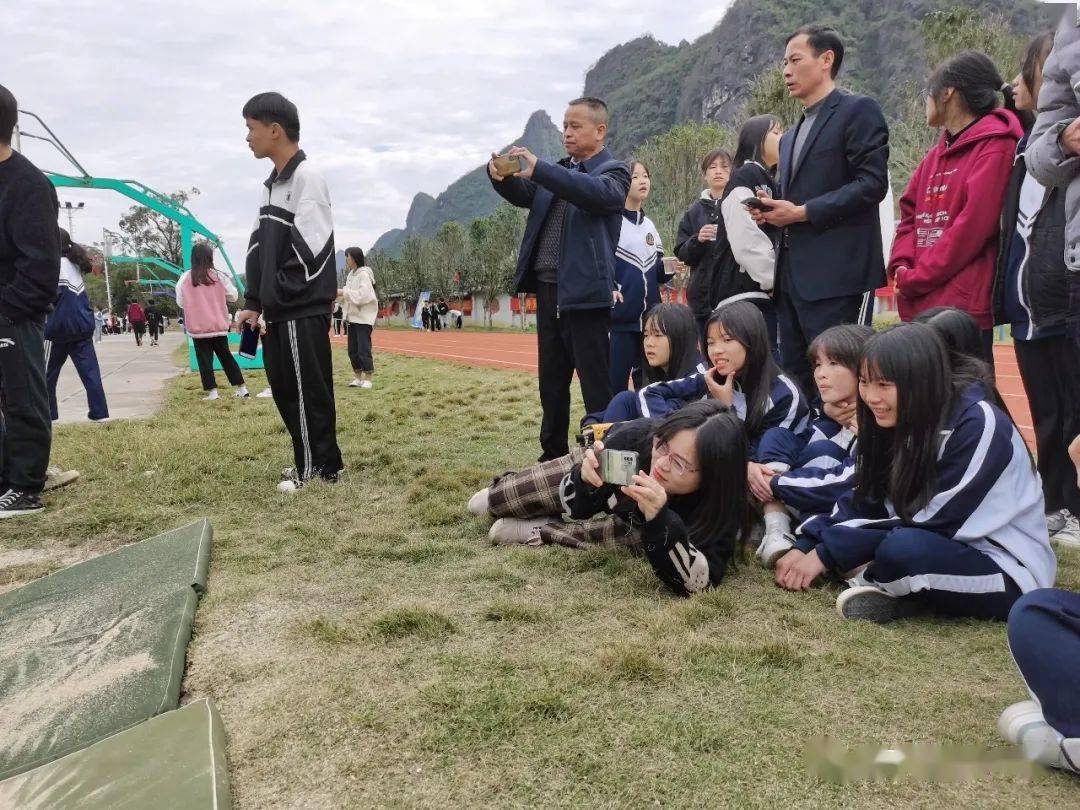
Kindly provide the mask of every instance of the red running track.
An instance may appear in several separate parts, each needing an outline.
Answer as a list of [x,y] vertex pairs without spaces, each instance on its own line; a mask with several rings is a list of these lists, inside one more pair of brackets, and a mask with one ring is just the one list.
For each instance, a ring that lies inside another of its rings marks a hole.
[[[376,329],[373,335],[374,348],[379,351],[436,359],[472,366],[502,368],[536,374],[537,369],[536,337],[534,333],[500,332],[471,332],[447,330],[432,333],[416,330]],[[1012,347],[1003,344],[994,346],[998,388],[1028,444],[1034,448],[1034,434],[1030,412]],[[345,344],[345,338],[333,337],[334,343]]]

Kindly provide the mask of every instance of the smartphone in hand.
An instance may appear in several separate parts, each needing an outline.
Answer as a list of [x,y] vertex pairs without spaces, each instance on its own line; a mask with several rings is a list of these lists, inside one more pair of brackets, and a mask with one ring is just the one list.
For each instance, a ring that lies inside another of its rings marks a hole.
[[767,211],[771,210],[773,206],[767,204],[762,200],[756,196],[754,197],[748,198],[742,201],[742,204],[748,208],[760,211]]
[[255,359],[257,353],[259,337],[259,332],[251,327],[250,324],[245,323],[242,328],[240,346],[238,354],[241,358],[248,359]]

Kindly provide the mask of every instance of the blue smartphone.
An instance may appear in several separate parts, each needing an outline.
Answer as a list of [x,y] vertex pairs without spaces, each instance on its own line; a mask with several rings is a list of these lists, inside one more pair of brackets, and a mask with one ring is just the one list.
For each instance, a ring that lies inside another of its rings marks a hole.
[[258,347],[259,335],[258,331],[245,324],[241,333],[240,347],[238,353],[240,357],[247,359],[255,359]]

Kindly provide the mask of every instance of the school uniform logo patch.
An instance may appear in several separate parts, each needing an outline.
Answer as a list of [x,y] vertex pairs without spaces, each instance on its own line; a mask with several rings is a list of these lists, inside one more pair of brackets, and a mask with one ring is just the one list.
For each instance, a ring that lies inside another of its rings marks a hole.
[[655,242],[654,237],[652,233],[648,233],[645,239],[647,246],[653,246]]

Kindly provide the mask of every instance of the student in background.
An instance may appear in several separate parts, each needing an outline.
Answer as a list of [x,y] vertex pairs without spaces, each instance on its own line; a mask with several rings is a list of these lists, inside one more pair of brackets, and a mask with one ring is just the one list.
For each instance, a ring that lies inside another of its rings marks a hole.
[[761,310],[769,329],[770,343],[777,355],[777,316],[772,296],[776,264],[776,246],[779,239],[779,230],[773,226],[755,222],[744,202],[756,198],[758,191],[773,199],[779,194],[774,175],[779,158],[779,146],[783,131],[779,119],[771,115],[761,115],[749,119],[741,129],[734,161],[735,168],[728,182],[721,204],[728,254],[720,263],[718,286],[718,307],[733,300],[748,300]]
[[706,154],[701,163],[702,176],[706,187],[684,215],[677,231],[675,254],[680,261],[690,267],[690,277],[687,292],[687,301],[698,323],[701,346],[705,345],[705,323],[719,302],[720,290],[718,266],[728,251],[721,207],[722,200],[731,174],[733,159],[725,149],[717,148]]
[[151,299],[146,307],[145,312],[147,327],[150,339],[150,346],[158,346],[159,337],[163,328],[163,317],[158,309],[155,301]]
[[53,310],[46,321],[44,333],[47,351],[46,379],[49,393],[49,404],[52,421],[59,419],[55,389],[63,366],[69,357],[76,369],[84,388],[89,406],[88,417],[93,422],[108,422],[109,412],[94,344],[95,320],[85,287],[84,274],[91,271],[92,263],[85,249],[80,245],[73,243],[67,231],[60,229],[61,258],[58,291]]
[[213,248],[208,242],[200,242],[193,245],[190,258],[192,267],[179,278],[176,288],[176,304],[184,310],[185,328],[193,340],[196,358],[203,389],[207,393],[206,400],[217,400],[219,396],[213,365],[216,356],[228,380],[235,388],[235,397],[246,399],[249,395],[242,372],[229,347],[228,337],[233,322],[227,304],[237,300],[238,292],[229,275],[218,271],[213,266]]
[[664,268],[662,244],[657,229],[641,209],[651,190],[651,179],[648,168],[638,160],[630,164],[631,182],[625,205],[619,241],[615,256],[615,305],[612,312],[610,337],[611,349],[610,363],[612,392],[626,392],[632,369],[644,366],[642,339],[646,314],[661,302],[660,286],[671,278]]
[[[1066,450],[1068,442],[1080,432],[1080,346],[1066,333],[1069,313],[1068,278],[1070,274],[1064,260],[1065,224],[1065,190],[1042,185],[1027,169],[1024,155],[1028,142],[1027,133],[1019,142],[1005,199],[994,288],[995,324],[1010,324],[1018,367],[1030,407],[1035,432],[1038,466],[1042,479],[1051,541],[1080,548],[1080,491]],[[1053,43],[1053,32],[1046,32],[1030,41],[1019,73],[1012,81],[1016,109],[1032,117],[1042,84],[1042,69]]]
[[135,336],[137,346],[141,347],[143,338],[146,331],[147,322],[145,313],[141,305],[138,301],[131,301],[128,306],[127,311],[127,321]]
[[345,250],[348,275],[340,294],[343,299],[343,315],[348,324],[348,353],[355,378],[348,385],[371,390],[374,367],[372,352],[372,333],[378,312],[378,301],[375,289],[373,270],[366,265],[363,251],[358,247],[350,247]]
[[801,591],[828,570],[860,583],[839,594],[836,610],[845,618],[883,622],[929,612],[1003,621],[1020,594],[1053,584],[1057,562],[1048,542],[1041,489],[1031,456],[1010,417],[991,402],[983,382],[953,372],[944,343],[929,326],[912,323],[894,327],[868,340],[860,367],[857,464],[857,481],[853,490],[842,497],[832,515],[816,517],[801,526],[795,548],[803,557],[794,564],[786,587]]
[[95,325],[93,341],[95,343],[99,343],[102,341],[103,333],[105,326],[105,313],[99,308],[95,308],[94,313],[94,317]]
[[907,322],[929,307],[944,305],[958,307],[973,316],[983,333],[983,359],[993,368],[993,317],[991,297],[1000,230],[1000,215],[1018,140],[1024,133],[1012,106],[1012,88],[1005,85],[992,61],[984,54],[968,51],[949,58],[936,69],[929,82],[926,103],[926,124],[943,129],[940,137],[914,172],[900,201],[901,215],[889,263],[889,274],[895,279],[901,318]]

